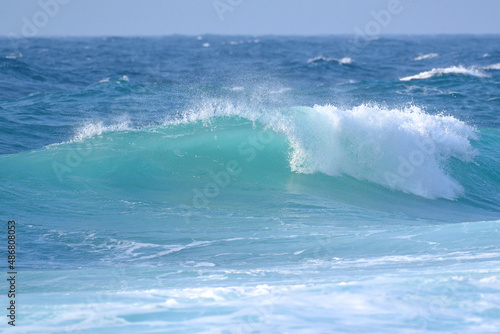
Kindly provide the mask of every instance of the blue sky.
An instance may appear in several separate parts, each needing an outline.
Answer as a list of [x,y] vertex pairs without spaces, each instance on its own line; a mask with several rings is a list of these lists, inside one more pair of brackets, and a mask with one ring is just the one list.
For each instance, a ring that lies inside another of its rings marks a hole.
[[500,33],[500,1],[496,0],[324,0],[131,0],[24,0],[20,1],[0,0],[0,35],[35,36],[133,36],[183,34],[193,35],[210,33],[215,34],[237,34],[260,35],[268,34],[285,35],[351,34],[362,32],[381,34]]

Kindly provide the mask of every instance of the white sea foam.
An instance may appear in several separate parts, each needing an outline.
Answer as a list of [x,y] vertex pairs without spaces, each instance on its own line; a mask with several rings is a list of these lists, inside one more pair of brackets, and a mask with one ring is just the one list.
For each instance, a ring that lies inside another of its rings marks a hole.
[[400,81],[420,80],[424,79],[428,79],[436,76],[440,76],[444,74],[453,74],[466,75],[478,77],[487,77],[488,75],[481,70],[481,68],[474,66],[467,68],[461,65],[459,66],[453,66],[445,68],[435,68],[429,71],[425,71],[415,75],[400,78]]
[[131,122],[127,119],[114,124],[106,125],[101,121],[95,122],[89,122],[84,124],[75,130],[75,134],[71,141],[81,141],[91,137],[101,135],[106,132],[111,132],[132,130]]
[[332,58],[328,58],[323,56],[319,56],[312,58],[308,59],[307,63],[312,64],[319,62],[327,62],[332,60]]
[[312,109],[303,109],[303,114],[295,117],[294,124],[285,129],[293,150],[290,162],[292,170],[303,173],[312,173],[319,172],[333,176],[346,174],[361,180],[367,180],[391,188],[429,198],[442,197],[452,199],[460,195],[463,191],[462,187],[445,172],[443,162],[452,157],[466,161],[471,161],[475,154],[469,140],[475,138],[474,128],[450,116],[430,115],[417,107],[391,109],[374,106],[363,105],[351,109],[341,109],[334,106],[316,106]]
[[[128,76],[124,75],[123,76],[119,78],[114,82],[119,84],[123,82],[129,82],[129,80]],[[108,77],[103,79],[98,82],[99,83],[101,84],[110,82],[111,79]]]
[[308,59],[307,63],[310,64],[317,64],[323,62],[336,62],[341,65],[353,64],[353,59],[349,57],[344,57],[340,59],[333,58],[329,58],[322,55],[316,57]]
[[[35,295],[23,323],[23,330],[30,333],[45,332],[123,332],[132,324],[139,328],[147,328],[151,333],[182,332],[223,333],[274,332],[312,333],[310,324],[314,323],[314,332],[331,333],[332,324],[342,332],[351,332],[354,326],[360,332],[368,332],[374,328],[389,328],[388,332],[397,325],[409,327],[404,333],[421,333],[428,330],[428,323],[436,318],[436,311],[454,321],[468,320],[468,326],[464,333],[495,333],[499,323],[496,319],[477,316],[486,310],[495,309],[497,303],[498,276],[490,275],[474,284],[490,289],[481,294],[481,303],[472,301],[459,308],[456,302],[464,299],[462,290],[469,294],[471,283],[454,281],[451,289],[445,289],[447,281],[440,271],[435,279],[428,273],[417,278],[411,271],[402,277],[391,275],[376,275],[372,278],[358,278],[342,281],[336,278],[331,279],[329,283],[315,283],[305,279],[303,284],[287,285],[248,284],[175,288],[126,289],[122,291],[77,291],[66,297],[63,293],[48,295],[58,303],[46,303],[47,295]],[[176,314],[182,314],[187,321],[180,320]],[[415,286],[423,293],[415,294]],[[408,319],[417,319],[408,326]],[[439,289],[444,293],[434,294]],[[296,316],[301,312],[307,316]]]
[[320,262],[319,265],[328,266],[334,268],[344,268],[382,266],[394,264],[413,263],[424,263],[429,264],[435,262],[444,262],[448,261],[453,262],[461,262],[483,260],[496,259],[500,258],[500,253],[493,252],[487,253],[465,252],[454,252],[450,253],[413,255],[391,255],[369,258],[363,258],[352,260],[341,260],[337,261],[332,264],[328,261]]
[[349,57],[344,57],[340,59],[337,61],[341,64],[351,64],[353,63],[353,59]]
[[500,70],[500,63],[496,63],[496,64],[489,65],[484,67],[484,69],[489,70]]
[[423,54],[419,55],[414,58],[415,61],[419,61],[421,60],[435,58],[439,56],[439,54],[437,53],[430,53],[428,54]]

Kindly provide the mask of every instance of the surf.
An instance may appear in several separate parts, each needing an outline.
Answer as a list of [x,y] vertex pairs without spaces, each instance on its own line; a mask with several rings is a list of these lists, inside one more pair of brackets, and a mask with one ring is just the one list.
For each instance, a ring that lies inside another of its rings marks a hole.
[[456,162],[467,164],[473,163],[477,153],[472,144],[478,138],[476,129],[452,116],[428,114],[419,107],[413,106],[392,109],[376,105],[362,105],[352,108],[342,108],[331,105],[289,108],[278,110],[257,110],[241,108],[230,103],[213,103],[166,120],[160,125],[134,128],[128,121],[106,125],[101,122],[88,123],[80,127],[68,142],[50,146],[34,153],[40,161],[38,168],[44,167],[60,182],[66,177],[74,177],[79,174],[97,178],[111,177],[110,171],[124,170],[147,179],[155,179],[168,172],[179,175],[175,183],[204,166],[208,171],[230,161],[240,161],[243,168],[250,160],[254,164],[246,170],[257,170],[262,174],[280,175],[297,174],[321,174],[331,177],[348,176],[360,181],[365,181],[390,189],[430,199],[442,198],[452,200],[464,196],[464,188],[449,171],[449,165]]
[[440,77],[444,75],[461,75],[473,77],[482,78],[489,77],[488,73],[484,72],[484,70],[491,70],[498,69],[498,64],[494,64],[494,65],[482,67],[477,66],[465,67],[461,65],[457,66],[452,66],[444,68],[434,68],[428,71],[424,71],[414,75],[403,77],[398,80],[402,81],[421,80],[437,77]]

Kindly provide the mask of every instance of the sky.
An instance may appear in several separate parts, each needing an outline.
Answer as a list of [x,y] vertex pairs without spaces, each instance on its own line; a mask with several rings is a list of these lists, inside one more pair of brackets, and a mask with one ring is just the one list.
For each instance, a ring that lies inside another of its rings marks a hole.
[[0,35],[24,37],[55,36],[152,36],[178,34],[190,35],[209,34],[240,35],[311,35],[354,34],[378,35],[385,34],[471,34],[500,33],[500,0],[287,0],[24,0],[20,1],[0,0]]

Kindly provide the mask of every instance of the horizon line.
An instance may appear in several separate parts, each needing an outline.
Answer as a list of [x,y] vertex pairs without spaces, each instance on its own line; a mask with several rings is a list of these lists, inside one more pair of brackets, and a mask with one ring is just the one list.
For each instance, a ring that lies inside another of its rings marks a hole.
[[[37,36],[33,36],[27,37],[10,32],[9,34],[0,34],[0,38],[23,39],[52,38],[152,38],[177,36],[188,37],[208,36],[231,37],[328,37],[343,36],[347,37],[359,35],[355,33],[336,33],[328,34],[324,33],[314,34],[277,34],[273,33],[267,34],[227,34],[209,33],[191,34],[177,33],[165,34],[121,35],[120,34],[114,35],[113,34],[107,35],[72,35],[44,34]],[[384,37],[388,36],[393,37],[399,36],[418,37],[452,36],[491,36],[500,35],[500,32],[490,33],[455,33],[441,32],[439,33],[382,33],[372,37],[369,39],[374,39],[378,37]]]

